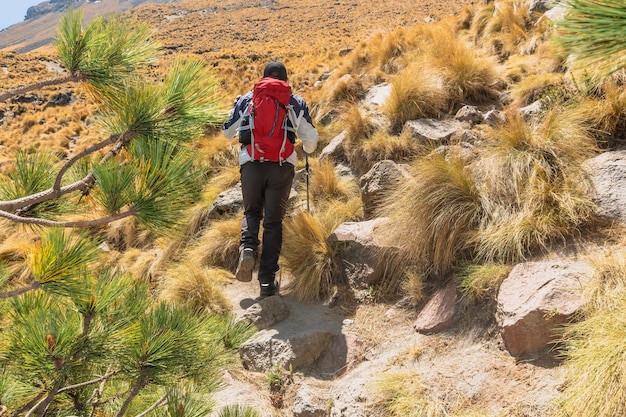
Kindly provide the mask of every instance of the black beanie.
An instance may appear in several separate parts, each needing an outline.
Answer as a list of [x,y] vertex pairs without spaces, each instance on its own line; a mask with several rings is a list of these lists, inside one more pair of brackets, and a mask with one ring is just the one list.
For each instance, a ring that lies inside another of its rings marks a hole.
[[280,62],[271,62],[266,65],[264,70],[263,77],[269,77],[285,81],[288,80],[286,67]]

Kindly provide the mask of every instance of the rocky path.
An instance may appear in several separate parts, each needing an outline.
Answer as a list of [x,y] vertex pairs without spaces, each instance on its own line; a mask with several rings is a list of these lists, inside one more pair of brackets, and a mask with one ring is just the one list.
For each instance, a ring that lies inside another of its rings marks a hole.
[[[218,410],[224,405],[236,403],[254,407],[265,417],[300,416],[364,417],[380,415],[380,380],[385,375],[402,375],[421,386],[424,398],[432,404],[438,404],[456,417],[477,410],[487,416],[547,416],[562,382],[562,370],[553,364],[516,362],[503,348],[497,331],[491,326],[473,326],[463,319],[451,330],[439,334],[425,335],[415,332],[411,325],[417,314],[413,309],[390,305],[337,306],[333,308],[319,304],[299,303],[288,294],[256,303],[257,282],[240,283],[233,280],[224,289],[233,301],[233,308],[236,315],[264,316],[261,327],[268,326],[255,334],[240,350],[243,367],[225,374],[226,386],[214,396]],[[269,390],[268,375],[281,368],[286,387],[278,397]],[[267,317],[279,318],[274,324]]]

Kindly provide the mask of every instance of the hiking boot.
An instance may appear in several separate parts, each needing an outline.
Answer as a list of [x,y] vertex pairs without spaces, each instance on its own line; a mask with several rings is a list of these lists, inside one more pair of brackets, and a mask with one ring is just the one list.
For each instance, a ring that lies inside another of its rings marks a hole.
[[245,248],[241,252],[236,272],[235,277],[238,281],[245,282],[250,282],[252,279],[252,274],[255,264],[255,257],[253,249]]
[[263,299],[274,295],[278,295],[279,291],[279,285],[277,281],[272,281],[274,282],[266,283],[260,283],[260,295],[259,299]]

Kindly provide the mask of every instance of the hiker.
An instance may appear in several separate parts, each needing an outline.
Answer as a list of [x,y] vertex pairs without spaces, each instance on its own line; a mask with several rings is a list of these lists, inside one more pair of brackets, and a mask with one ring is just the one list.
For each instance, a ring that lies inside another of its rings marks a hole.
[[222,126],[223,135],[231,140],[238,134],[241,147],[239,158],[244,212],[241,228],[240,251],[238,264],[235,276],[238,281],[250,282],[258,255],[260,222],[263,218],[262,247],[258,269],[258,280],[260,284],[260,299],[278,294],[278,283],[275,279],[282,242],[282,225],[292,184],[297,157],[294,146],[296,136],[300,138],[307,155],[316,150],[318,133],[313,124],[306,101],[299,96],[291,93],[285,66],[279,62],[270,62],[265,67],[263,76],[249,93],[237,98],[229,118]]

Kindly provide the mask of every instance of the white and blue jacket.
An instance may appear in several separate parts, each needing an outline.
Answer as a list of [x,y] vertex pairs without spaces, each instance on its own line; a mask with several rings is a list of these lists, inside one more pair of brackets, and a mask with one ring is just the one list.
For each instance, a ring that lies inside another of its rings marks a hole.
[[[298,95],[292,94],[289,105],[293,108],[293,112],[289,112],[289,116],[292,122],[292,125],[296,127],[296,135],[302,141],[304,151],[309,154],[315,151],[317,147],[318,137],[318,133],[313,124],[308,107],[304,99]],[[234,107],[231,111],[228,119],[222,126],[222,132],[226,138],[232,139],[237,135],[242,119],[244,112],[252,98],[252,90],[245,95],[241,96],[237,99]],[[243,145],[239,155],[239,162],[241,166],[252,159]],[[286,161],[295,166],[297,161],[295,149],[292,154],[286,158]]]

